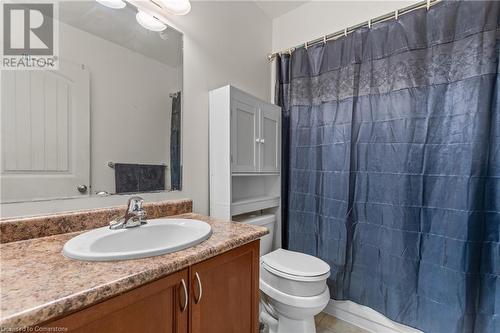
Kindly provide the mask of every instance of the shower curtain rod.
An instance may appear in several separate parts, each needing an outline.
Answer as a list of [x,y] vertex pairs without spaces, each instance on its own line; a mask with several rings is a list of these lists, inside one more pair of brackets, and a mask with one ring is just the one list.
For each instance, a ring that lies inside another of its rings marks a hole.
[[325,43],[329,40],[333,40],[338,38],[342,36],[347,36],[347,34],[352,32],[360,28],[365,27],[371,28],[372,24],[378,23],[394,18],[397,20],[399,16],[405,14],[414,10],[426,7],[428,9],[432,6],[441,1],[442,0],[426,0],[414,4],[394,11],[363,22],[353,26],[348,27],[342,30],[311,40],[299,45],[281,51],[268,54],[268,60],[271,61],[278,55],[284,53],[290,54],[296,49],[303,47],[307,49],[310,46],[320,43]]

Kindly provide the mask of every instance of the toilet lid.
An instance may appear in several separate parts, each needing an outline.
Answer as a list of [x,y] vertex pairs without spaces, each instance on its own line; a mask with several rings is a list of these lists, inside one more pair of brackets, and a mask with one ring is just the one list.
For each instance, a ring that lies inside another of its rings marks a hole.
[[320,259],[310,255],[282,249],[277,250],[272,252],[261,257],[262,262],[267,266],[273,269],[284,273],[290,275],[304,277],[317,277],[329,274],[330,266]]

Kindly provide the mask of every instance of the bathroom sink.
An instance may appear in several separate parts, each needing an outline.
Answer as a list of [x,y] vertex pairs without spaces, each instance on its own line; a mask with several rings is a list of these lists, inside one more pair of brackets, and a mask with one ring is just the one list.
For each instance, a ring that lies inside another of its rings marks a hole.
[[138,227],[113,230],[107,226],[86,232],[75,237],[66,242],[63,248],[63,254],[70,258],[87,261],[106,261],[145,258],[173,252],[188,248],[198,244],[209,238],[212,232],[209,224],[202,221],[190,219],[171,219],[163,218],[148,220],[148,223]]

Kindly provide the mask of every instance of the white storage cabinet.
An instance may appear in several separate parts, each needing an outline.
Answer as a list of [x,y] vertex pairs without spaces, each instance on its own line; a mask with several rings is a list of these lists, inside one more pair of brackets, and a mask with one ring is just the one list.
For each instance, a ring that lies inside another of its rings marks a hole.
[[281,108],[273,104],[259,99],[232,86],[225,86],[210,92],[209,97],[210,117],[209,142],[210,150],[210,215],[218,218],[231,219],[235,216],[248,213],[276,214],[278,224],[275,229],[275,235],[279,233],[279,208],[281,203],[280,192],[281,130]]

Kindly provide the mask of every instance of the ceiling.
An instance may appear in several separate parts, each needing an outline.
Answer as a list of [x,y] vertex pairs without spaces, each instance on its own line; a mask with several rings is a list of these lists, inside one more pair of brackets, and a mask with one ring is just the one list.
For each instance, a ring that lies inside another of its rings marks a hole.
[[163,37],[157,32],[149,31],[142,27],[137,23],[135,18],[136,10],[128,3],[126,8],[118,10],[111,9],[101,5],[94,1],[62,1],[59,5],[59,20],[103,39],[104,39],[161,62],[171,67],[179,67],[182,63],[182,34],[179,32],[169,27],[165,31]]
[[[59,5],[59,19],[64,22],[82,30],[159,61],[171,67],[179,67],[182,63],[182,34],[169,27],[166,31],[166,39],[162,38],[159,33],[146,30],[137,24],[135,20],[136,11],[129,3],[125,9],[117,10],[110,9],[99,4],[95,1],[61,1]],[[285,0],[277,1],[253,0],[256,5],[271,19],[278,17],[310,1],[303,1]]]
[[263,1],[255,0],[255,2],[264,12],[269,18],[273,19],[286,13],[308,2],[309,1],[292,1],[294,0],[288,1]]

